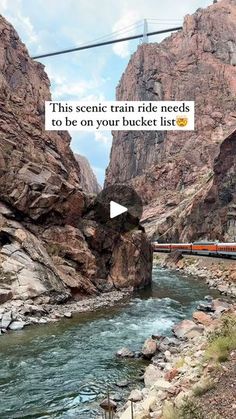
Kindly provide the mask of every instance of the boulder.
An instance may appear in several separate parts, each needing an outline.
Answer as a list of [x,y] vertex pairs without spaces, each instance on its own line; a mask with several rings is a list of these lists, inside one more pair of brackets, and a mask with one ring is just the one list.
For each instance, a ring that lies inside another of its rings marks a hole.
[[186,332],[187,333],[183,336],[188,339],[192,339],[200,337],[204,331],[204,326],[203,326],[199,324],[198,327],[196,324],[196,327]]
[[209,315],[205,313],[200,311],[195,311],[192,316],[194,320],[195,320],[199,323],[205,326],[208,326],[212,321],[212,317]]
[[14,321],[10,324],[9,329],[14,331],[21,330],[23,329],[26,323],[22,321]]
[[166,373],[165,374],[164,376],[165,380],[169,381],[170,383],[179,373],[179,372],[177,368],[174,368],[172,369]]
[[189,320],[183,320],[175,326],[174,325],[173,331],[175,335],[179,338],[189,337],[193,337],[194,336],[194,332],[199,333],[201,333],[202,329],[196,325],[193,321]]
[[1,328],[3,329],[7,329],[9,326],[12,320],[12,312],[10,311],[6,312],[5,312],[2,317],[1,324]]
[[38,321],[39,324],[47,324],[48,322],[48,320],[44,318],[40,318]]
[[150,413],[149,411],[145,410],[144,410],[140,412],[137,412],[137,414],[135,414],[135,419],[149,419],[151,418]]
[[220,313],[228,311],[230,308],[230,304],[224,301],[218,299],[214,299],[212,303],[212,308],[215,313],[216,314],[220,314]]
[[111,399],[116,402],[121,402],[123,398],[121,394],[117,393],[111,395]]
[[213,301],[213,297],[209,295],[207,295],[204,297],[204,301],[205,300],[210,303]]
[[208,302],[210,303],[204,304],[202,303],[197,306],[197,310],[205,312],[213,312],[213,309],[212,302]]
[[11,290],[2,288],[0,288],[0,304],[2,304],[11,299],[12,299],[13,295]]
[[218,285],[217,289],[221,292],[219,293],[226,294],[229,290],[229,284],[222,284]]
[[72,313],[69,311],[68,311],[64,313],[64,317],[67,318],[71,318],[72,317]]
[[116,381],[116,386],[121,387],[119,388],[123,388],[126,387],[130,384],[128,380],[122,380],[117,382]]
[[150,391],[152,392],[148,393],[147,397],[145,397],[141,404],[143,410],[148,412],[152,411],[152,407],[156,404],[156,392],[154,391]]
[[171,383],[163,378],[159,378],[154,384],[154,387],[157,391],[161,390],[162,391],[166,391],[173,387]]
[[157,350],[157,344],[156,340],[150,338],[146,340],[143,346],[142,351],[141,351],[144,358],[151,359],[155,354]]
[[128,400],[135,402],[138,402],[142,400],[143,398],[142,392],[140,390],[136,389],[134,390],[132,390],[128,398]]
[[116,356],[122,358],[133,358],[135,357],[135,353],[128,348],[126,347],[125,347],[121,348],[121,349],[117,351]]
[[[136,413],[135,414],[134,418],[137,419],[148,419],[152,418],[150,416],[149,410],[142,410],[144,409],[140,410]],[[131,402],[128,402],[126,405],[128,406],[125,410],[119,417],[121,419],[131,419]]]
[[164,374],[163,373],[158,367],[153,365],[154,364],[150,364],[146,369],[144,375],[144,379],[145,387],[151,387],[159,378],[163,377]]

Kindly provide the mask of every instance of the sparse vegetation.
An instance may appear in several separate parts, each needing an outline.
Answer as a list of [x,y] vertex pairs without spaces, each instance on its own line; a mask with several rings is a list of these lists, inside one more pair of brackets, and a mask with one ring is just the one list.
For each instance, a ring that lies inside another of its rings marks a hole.
[[163,408],[163,419],[205,419],[204,415],[198,403],[192,398],[191,398],[185,397],[187,398],[184,398],[182,406],[179,408],[175,407],[172,402],[166,402]]
[[177,408],[174,406],[172,402],[168,401],[166,401],[163,407],[163,410],[162,415],[163,419],[180,419],[179,413]]
[[198,261],[194,258],[186,258],[185,262],[187,266],[195,265],[197,262]]
[[65,253],[63,249],[61,249],[60,245],[56,243],[51,243],[46,246],[46,249],[49,255],[52,256],[59,256],[63,257]]
[[[14,274],[10,272],[5,272],[0,265],[0,283],[8,284],[12,284],[12,282],[16,279]],[[1,264],[1,260],[0,262]]]
[[185,398],[183,404],[180,409],[180,414],[179,418],[182,419],[205,419],[205,417],[198,403],[192,398]]
[[175,365],[175,368],[179,369],[177,368],[182,368],[184,366],[185,362],[184,358],[182,357],[178,359]]
[[209,335],[208,339],[209,343],[206,352],[206,359],[211,360],[218,362],[224,362],[228,360],[229,354],[232,350],[236,349],[236,317],[232,315],[226,315],[222,317],[221,326]]
[[194,387],[193,392],[196,397],[199,397],[211,390],[215,388],[216,386],[213,380],[209,378],[207,378],[202,382],[198,384]]

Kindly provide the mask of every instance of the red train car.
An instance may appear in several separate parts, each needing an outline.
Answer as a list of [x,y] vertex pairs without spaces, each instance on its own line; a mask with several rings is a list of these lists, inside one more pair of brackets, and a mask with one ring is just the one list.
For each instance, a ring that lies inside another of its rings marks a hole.
[[152,242],[154,252],[169,252],[177,250],[181,251],[183,253],[200,255],[211,256],[216,256],[236,258],[236,243],[228,243],[206,242],[182,243],[164,243]]

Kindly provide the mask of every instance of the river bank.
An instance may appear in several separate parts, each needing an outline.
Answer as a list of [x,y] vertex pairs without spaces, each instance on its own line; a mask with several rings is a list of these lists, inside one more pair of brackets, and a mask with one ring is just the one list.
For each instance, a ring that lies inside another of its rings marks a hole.
[[[131,292],[127,291],[112,291],[92,297],[88,297],[78,301],[71,301],[61,304],[50,304],[50,297],[44,296],[26,300],[15,299],[11,299],[0,305],[0,335],[9,330],[20,330],[29,325],[41,324],[45,324],[58,321],[63,318],[70,318],[76,313],[90,312],[102,308],[109,308],[130,297]],[[154,263],[159,266],[181,272],[185,274],[204,279],[211,289],[216,289],[221,293],[228,296],[236,297],[236,270],[235,272],[236,261],[203,257],[197,257],[186,255],[183,258],[180,254],[174,256],[167,253],[154,254]]]
[[50,322],[56,322],[64,318],[71,318],[74,314],[79,313],[92,312],[99,309],[112,307],[130,297],[130,292],[112,291],[98,296],[90,297],[77,301],[72,301],[59,305],[47,303],[47,297],[38,298],[35,300],[10,300],[0,305],[0,335],[8,331],[12,331],[21,330],[25,327],[31,325],[38,325],[46,324]]
[[[206,303],[205,308],[194,312],[191,320],[184,320],[173,327],[174,337],[168,338],[159,336],[147,338],[142,349],[143,356],[149,357],[151,361],[144,374],[144,387],[133,390],[130,394],[127,402],[114,418],[123,419],[177,419],[231,419],[236,411],[236,401],[235,382],[236,372],[235,368],[236,350],[236,304],[215,299]],[[133,409],[133,416],[130,414]]]
[[[170,270],[154,266],[152,286],[141,290],[119,301],[113,306],[83,313],[73,314],[71,318],[62,318],[58,321],[52,321],[45,324],[35,324],[15,332],[10,331],[1,336],[0,357],[5,360],[0,365],[0,389],[2,396],[0,410],[0,419],[8,419],[12,417],[55,417],[62,419],[69,417],[78,419],[97,418],[100,412],[99,403],[105,398],[108,386],[111,395],[115,396],[119,406],[124,404],[131,390],[141,385],[140,376],[149,362],[141,359],[126,359],[114,356],[121,347],[128,346],[135,353],[139,352],[147,336],[170,336],[173,325],[189,317],[198,305],[204,303],[204,297],[209,294],[214,298],[219,298],[219,293],[214,290],[209,291],[206,283]],[[127,387],[121,388],[116,384],[125,381],[129,383]],[[40,317],[30,315],[39,321]]]
[[[226,297],[214,299],[207,295],[205,303],[199,305],[193,313],[191,319],[187,318],[173,327],[173,336],[169,338],[158,336],[154,336],[147,338],[141,351],[142,355],[150,359],[150,363],[144,372],[144,387],[138,387],[131,392],[125,405],[117,413],[115,418],[124,419],[131,419],[131,409],[133,409],[133,419],[228,419],[232,418],[232,412],[236,412],[235,372],[236,344],[236,304],[234,299],[236,288],[235,261],[213,259],[215,258],[197,257],[187,255],[183,257],[179,253],[171,254],[160,253],[154,256],[154,266],[159,266],[177,272],[192,276],[199,279],[199,287],[205,280],[210,289],[216,289]],[[228,363],[222,364],[222,360]]]
[[202,278],[206,281],[210,288],[218,290],[221,294],[232,297],[236,297],[236,260],[219,258],[190,255],[182,255],[177,252],[172,254],[166,253],[156,253],[154,256],[154,263],[163,267],[179,271],[187,275],[191,275]]

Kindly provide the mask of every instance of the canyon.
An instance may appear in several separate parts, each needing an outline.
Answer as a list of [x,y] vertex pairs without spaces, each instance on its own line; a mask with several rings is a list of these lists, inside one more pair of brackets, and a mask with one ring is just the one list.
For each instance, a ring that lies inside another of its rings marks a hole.
[[44,131],[44,101],[50,99],[50,83],[42,64],[31,59],[25,46],[10,23],[0,16],[0,37],[1,41],[0,54],[0,299],[3,303],[10,299],[33,300],[42,302],[44,297],[49,303],[61,303],[71,298],[78,299],[104,292],[122,289],[136,289],[151,282],[152,254],[151,247],[141,227],[124,234],[112,230],[101,224],[90,214],[93,203],[93,193],[98,191],[99,187],[86,161],[73,154],[70,148],[70,136],[66,131],[56,132]]
[[[159,43],[141,44],[132,56],[117,89],[117,100],[194,100],[196,108],[196,130],[191,132],[140,131],[114,132],[110,161],[106,174],[105,186],[131,185],[142,198],[144,209],[141,225],[135,222],[134,229],[124,232],[112,229],[98,218],[99,201],[95,198],[101,189],[87,159],[72,152],[70,134],[65,131],[44,131],[44,102],[51,99],[50,82],[42,64],[31,59],[25,46],[10,23],[0,16],[0,302],[1,373],[3,393],[0,414],[3,418],[21,414],[40,417],[67,415],[83,419],[87,417],[101,417],[101,407],[111,403],[118,408],[117,418],[130,419],[131,408],[136,419],[165,419],[167,409],[176,419],[186,396],[201,402],[196,396],[200,389],[206,389],[205,400],[197,411],[199,417],[219,413],[227,419],[236,408],[232,389],[235,383],[235,338],[227,349],[227,363],[220,367],[214,363],[215,353],[206,361],[211,337],[220,333],[223,339],[222,325],[232,323],[229,336],[235,336],[235,260],[199,257],[177,253],[156,255],[153,260],[151,240],[168,241],[218,240],[236,241],[236,0],[222,0],[205,9],[198,9],[194,15],[185,17],[183,29]],[[213,378],[215,387],[209,388]]]
[[132,56],[117,88],[116,100],[158,100],[195,100],[195,132],[162,132],[141,131],[114,132],[110,161],[106,174],[106,185],[117,183],[127,183],[133,186],[143,199],[144,209],[142,222],[149,237],[162,242],[209,240],[236,241],[236,187],[235,168],[236,130],[236,0],[222,0],[204,9],[198,9],[192,16],[187,15],[184,20],[183,29],[158,43],[141,44]]

